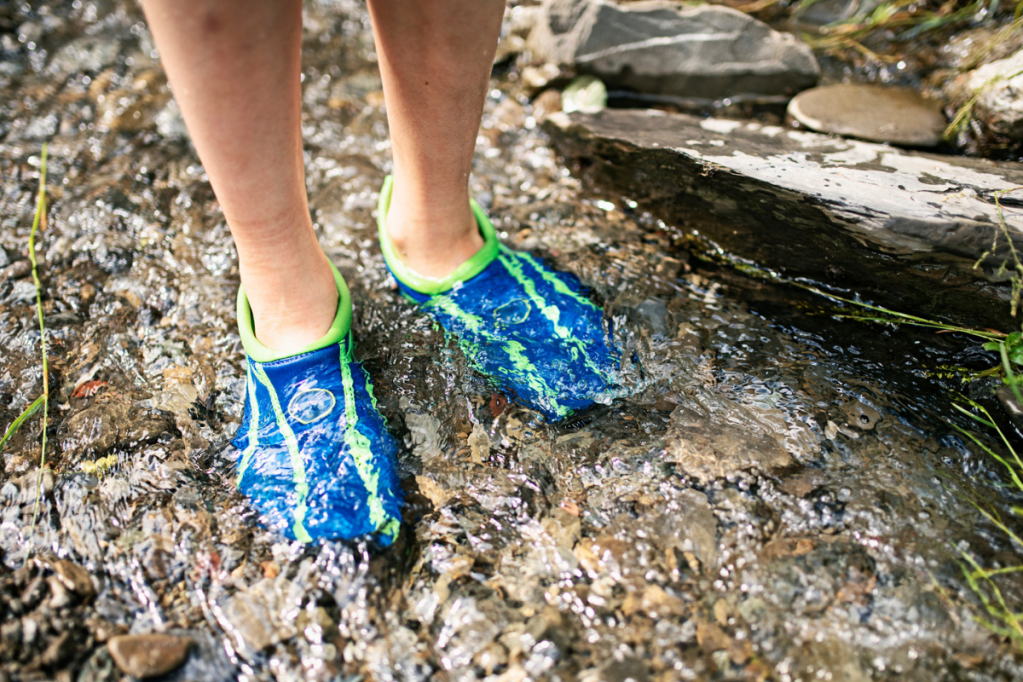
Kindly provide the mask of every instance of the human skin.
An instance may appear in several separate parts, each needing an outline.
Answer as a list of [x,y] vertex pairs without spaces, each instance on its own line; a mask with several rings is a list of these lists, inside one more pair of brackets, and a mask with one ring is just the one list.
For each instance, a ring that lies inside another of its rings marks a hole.
[[[338,300],[333,275],[313,229],[306,196],[301,133],[301,0],[142,0],[143,9],[189,132],[228,223],[238,252],[240,276],[252,310],[256,336],[263,345],[284,354],[320,340],[333,322]],[[394,165],[394,186],[387,230],[403,262],[421,274],[438,278],[450,273],[484,245],[470,210],[468,182],[474,147],[503,14],[505,0],[369,0],[385,97]]]

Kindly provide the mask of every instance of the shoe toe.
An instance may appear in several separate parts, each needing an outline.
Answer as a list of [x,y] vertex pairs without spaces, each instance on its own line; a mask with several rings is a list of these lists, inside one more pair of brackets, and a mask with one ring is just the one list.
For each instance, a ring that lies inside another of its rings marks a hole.
[[369,379],[357,363],[340,364],[337,346],[298,357],[287,364],[257,365],[250,360],[250,376],[255,373],[260,383],[250,385],[245,414],[253,426],[240,430],[234,442],[239,449],[239,491],[248,496],[267,526],[297,540],[349,539],[376,534],[379,544],[391,544],[400,522],[401,491],[395,468],[397,448],[371,398]]

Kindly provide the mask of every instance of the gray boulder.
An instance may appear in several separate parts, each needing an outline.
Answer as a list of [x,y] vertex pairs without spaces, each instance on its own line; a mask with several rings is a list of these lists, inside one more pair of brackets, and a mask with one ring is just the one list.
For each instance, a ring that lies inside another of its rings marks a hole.
[[761,22],[735,10],[719,6],[690,7],[664,0],[647,0],[622,6],[602,0],[546,0],[529,40],[533,55],[557,64],[573,65],[579,72],[594,75],[605,81],[609,88],[701,100],[729,98],[788,96],[815,84],[820,69],[809,47],[788,34],[779,33]]

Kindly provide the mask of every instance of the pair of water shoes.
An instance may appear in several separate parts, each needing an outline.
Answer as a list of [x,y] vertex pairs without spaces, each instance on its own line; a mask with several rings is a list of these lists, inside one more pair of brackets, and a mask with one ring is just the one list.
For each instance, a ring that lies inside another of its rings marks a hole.
[[[378,411],[369,376],[352,355],[351,300],[342,276],[334,269],[339,296],[337,315],[329,332],[312,346],[284,357],[261,345],[255,337],[250,308],[243,289],[238,294],[238,318],[242,342],[247,355],[247,395],[242,423],[233,442],[239,451],[237,483],[270,527],[304,543],[321,538],[348,539],[372,535],[380,545],[391,545],[400,528],[401,493],[396,468],[397,446]],[[411,270],[397,256],[384,229],[392,187],[388,177],[381,192],[378,219],[380,241],[386,264],[402,291],[456,338],[473,367],[493,380],[496,390],[556,421],[589,406],[608,390],[617,358],[603,331],[601,310],[586,298],[582,285],[574,276],[553,271],[527,253],[513,251],[500,244],[490,220],[474,201],[472,207],[486,245],[447,278],[427,278]]]

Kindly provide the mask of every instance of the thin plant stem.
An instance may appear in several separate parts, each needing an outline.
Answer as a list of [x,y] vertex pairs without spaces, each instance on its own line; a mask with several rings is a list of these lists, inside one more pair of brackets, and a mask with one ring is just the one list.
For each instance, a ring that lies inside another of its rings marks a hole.
[[39,188],[35,214],[29,238],[29,256],[32,267],[32,274],[36,290],[36,306],[41,338],[42,372],[43,380],[42,415],[41,455],[37,481],[37,488],[29,539],[34,536],[42,496],[43,478],[43,471],[46,465],[46,456],[49,390],[46,333],[44,321],[42,301],[42,287],[38,272],[38,266],[35,249],[35,237],[46,208],[46,175],[48,146],[44,143],[41,154]]

